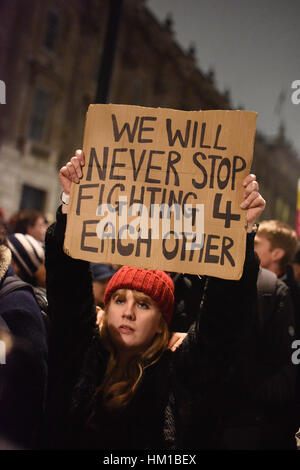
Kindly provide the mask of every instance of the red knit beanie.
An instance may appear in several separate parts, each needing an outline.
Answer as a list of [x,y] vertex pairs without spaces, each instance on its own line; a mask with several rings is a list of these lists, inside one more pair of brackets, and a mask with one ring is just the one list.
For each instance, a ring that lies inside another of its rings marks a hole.
[[118,270],[110,280],[106,288],[104,296],[104,303],[106,306],[115,290],[122,289],[127,289],[140,291],[144,293],[157,303],[163,317],[168,324],[172,318],[174,303],[174,285],[170,276],[163,271],[157,270],[149,270],[126,266],[124,266]]

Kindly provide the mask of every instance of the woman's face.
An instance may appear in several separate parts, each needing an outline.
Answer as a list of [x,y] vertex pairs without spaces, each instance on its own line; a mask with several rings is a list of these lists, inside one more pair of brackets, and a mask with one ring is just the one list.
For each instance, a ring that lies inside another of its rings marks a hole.
[[107,318],[108,328],[111,338],[117,349],[122,350],[139,351],[148,347],[155,335],[162,332],[161,321],[161,314],[157,306],[153,300],[142,292],[126,289],[119,289],[113,293],[107,311]]

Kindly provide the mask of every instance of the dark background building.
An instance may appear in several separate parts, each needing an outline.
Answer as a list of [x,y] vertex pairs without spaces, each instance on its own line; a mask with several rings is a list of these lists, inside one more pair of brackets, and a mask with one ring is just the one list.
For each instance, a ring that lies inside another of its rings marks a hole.
[[[59,193],[57,170],[82,144],[85,116],[89,104],[95,102],[103,83],[107,62],[103,59],[109,48],[106,37],[109,25],[116,30],[113,67],[106,102],[156,107],[166,107],[186,110],[231,109],[229,93],[222,93],[215,87],[213,70],[204,74],[196,64],[194,48],[183,50],[175,41],[170,17],[162,25],[151,13],[145,0],[124,0],[118,4],[116,0],[1,0],[0,7],[0,78],[6,85],[6,104],[0,106],[0,205],[9,215],[20,208],[33,207],[54,214]],[[300,159],[284,136],[283,125],[279,130],[277,138],[271,141],[257,132],[253,168],[259,178],[261,190],[268,203],[263,218],[278,218],[288,222],[294,226],[296,217],[297,180],[300,173]],[[110,19],[110,9],[119,7],[123,3],[119,25],[112,25]]]

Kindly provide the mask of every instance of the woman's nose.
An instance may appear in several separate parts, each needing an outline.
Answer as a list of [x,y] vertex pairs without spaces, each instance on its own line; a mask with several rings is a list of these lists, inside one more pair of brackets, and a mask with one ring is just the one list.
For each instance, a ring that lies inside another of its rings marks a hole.
[[134,307],[134,303],[132,302],[128,302],[124,305],[124,309],[122,315],[125,318],[131,319],[131,320],[135,319]]

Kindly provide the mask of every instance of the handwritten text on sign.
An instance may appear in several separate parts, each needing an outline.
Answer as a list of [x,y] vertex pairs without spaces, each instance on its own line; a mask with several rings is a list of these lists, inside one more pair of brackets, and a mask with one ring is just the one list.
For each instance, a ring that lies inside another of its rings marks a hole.
[[191,112],[117,105],[91,105],[88,112],[83,147],[86,159],[83,177],[79,185],[73,185],[65,241],[65,251],[73,257],[92,261],[107,262],[162,269],[169,271],[205,274],[234,279],[240,278],[244,259],[245,241],[245,214],[239,207],[243,197],[242,181],[249,172],[252,158],[255,129],[256,113],[243,111],[195,111]]

